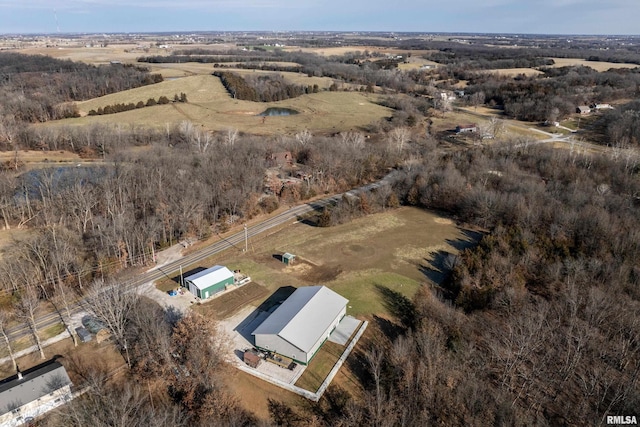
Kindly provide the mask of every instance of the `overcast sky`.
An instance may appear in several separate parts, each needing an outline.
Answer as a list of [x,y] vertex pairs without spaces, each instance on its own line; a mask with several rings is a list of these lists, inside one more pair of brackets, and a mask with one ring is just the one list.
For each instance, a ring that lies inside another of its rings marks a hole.
[[275,31],[292,30],[466,32],[562,34],[640,34],[640,0],[308,0],[30,0],[0,0],[0,33],[56,33],[56,14],[60,32],[130,32],[271,30]]

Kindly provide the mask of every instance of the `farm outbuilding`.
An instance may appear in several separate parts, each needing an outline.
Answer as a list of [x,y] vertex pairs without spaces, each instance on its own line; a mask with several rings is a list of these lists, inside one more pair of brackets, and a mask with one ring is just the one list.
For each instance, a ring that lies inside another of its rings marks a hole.
[[227,267],[217,265],[210,268],[191,275],[184,278],[184,286],[187,287],[192,294],[201,299],[207,299],[215,294],[225,290],[227,286],[234,284],[234,274]]
[[284,253],[282,256],[282,262],[287,265],[291,265],[295,259],[295,255],[290,253]]
[[347,299],[324,286],[300,287],[288,298],[261,324],[252,333],[255,339],[255,346],[260,349],[276,353],[291,359],[301,364],[308,364],[324,342],[346,314]]

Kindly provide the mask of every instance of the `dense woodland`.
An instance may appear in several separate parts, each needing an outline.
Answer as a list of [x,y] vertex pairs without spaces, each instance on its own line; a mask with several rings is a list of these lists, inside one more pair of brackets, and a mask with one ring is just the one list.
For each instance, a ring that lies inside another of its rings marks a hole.
[[[486,231],[478,246],[464,251],[457,257],[440,252],[433,263],[422,266],[427,277],[436,277],[443,271],[452,271],[441,287],[423,288],[412,302],[399,295],[389,295],[404,332],[399,335],[383,320],[379,320],[380,329],[388,331],[369,351],[362,353],[359,360],[369,371],[362,379],[369,389],[363,403],[353,402],[335,388],[322,409],[323,419],[328,425],[401,425],[577,425],[598,424],[605,414],[634,413],[640,405],[640,269],[636,261],[640,255],[640,196],[639,163],[610,158],[538,148],[518,148],[507,145],[484,150],[452,154],[423,153],[421,166],[404,171],[394,186],[395,194],[403,203],[439,210]],[[370,211],[372,204],[345,200],[332,211],[325,211],[319,220],[339,220],[348,212]],[[305,419],[301,411],[294,411],[290,419]]]
[[61,60],[39,55],[25,55],[6,52],[0,52],[0,86],[3,90],[4,94],[0,107],[0,117],[9,116],[16,120],[30,122],[43,122],[68,117],[74,117],[79,114],[72,102],[89,99],[162,81],[162,76],[157,74],[149,74],[145,68],[119,64],[101,66],[97,67],[67,60]]
[[[262,198],[268,153],[286,150],[294,153],[299,163],[316,178],[288,188],[282,196],[292,203],[326,191],[341,191],[378,177],[393,163],[394,155],[386,156],[386,144],[365,146],[362,134],[315,139],[313,145],[303,145],[295,137],[265,142],[261,138],[241,136],[232,132],[212,135],[185,121],[167,133],[133,128],[94,126],[78,129],[49,130],[40,128],[21,136],[25,142],[32,140],[48,149],[73,149],[90,156],[99,155],[111,159],[109,166],[89,166],[85,168],[50,168],[16,175],[10,163],[0,175],[2,205],[0,212],[4,225],[14,227],[27,224],[40,230],[35,238],[16,244],[16,250],[1,261],[5,288],[19,289],[25,276],[31,276],[30,282],[53,284],[61,278],[78,286],[105,270],[113,270],[149,262],[153,250],[191,236],[201,238],[221,230],[240,218],[253,216],[265,209]],[[130,153],[124,148],[138,145],[152,145],[148,150]]]

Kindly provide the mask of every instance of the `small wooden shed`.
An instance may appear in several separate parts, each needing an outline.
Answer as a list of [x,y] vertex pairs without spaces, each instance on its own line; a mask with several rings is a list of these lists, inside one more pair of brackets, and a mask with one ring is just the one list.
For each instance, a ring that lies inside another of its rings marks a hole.
[[256,351],[252,349],[248,350],[246,350],[243,355],[243,361],[248,365],[253,368],[257,368],[260,363],[261,359]]
[[296,256],[294,254],[288,253],[284,253],[282,257],[282,262],[286,265],[292,265],[294,261]]

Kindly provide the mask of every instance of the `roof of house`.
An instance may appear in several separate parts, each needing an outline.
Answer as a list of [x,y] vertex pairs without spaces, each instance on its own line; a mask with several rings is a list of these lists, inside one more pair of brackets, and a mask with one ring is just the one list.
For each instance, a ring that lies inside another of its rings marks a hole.
[[578,110],[583,111],[590,111],[590,107],[588,106],[577,106]]
[[185,278],[185,281],[188,281],[194,284],[198,289],[202,290],[212,285],[227,279],[234,277],[232,272],[226,267],[217,265],[210,268],[191,275]]
[[308,353],[314,345],[348,303],[347,299],[324,286],[300,287],[288,298],[261,324],[255,329],[252,335],[272,334],[277,335],[301,350]]
[[58,362],[54,360],[50,360],[41,364],[22,372],[22,379],[19,379],[17,374],[0,381],[0,414],[7,413],[14,409],[36,400],[48,394],[71,384],[71,381],[64,367]]

